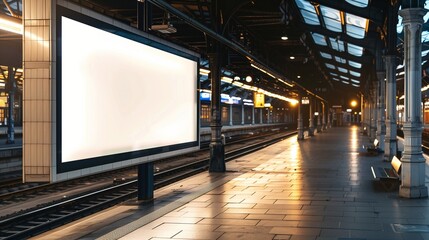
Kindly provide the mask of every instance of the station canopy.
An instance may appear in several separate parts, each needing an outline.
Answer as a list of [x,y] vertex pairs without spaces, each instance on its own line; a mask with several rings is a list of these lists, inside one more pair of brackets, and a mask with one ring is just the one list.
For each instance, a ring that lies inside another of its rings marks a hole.
[[[217,34],[245,51],[241,51],[228,47],[223,48],[225,54],[222,60],[223,92],[245,98],[250,90],[243,88],[240,82],[251,87],[260,88],[274,94],[288,98],[296,98],[299,92],[310,92],[334,104],[347,102],[349,98],[366,91],[370,82],[376,78],[376,58],[378,49],[384,53],[388,44],[387,33],[397,30],[397,49],[398,61],[397,78],[400,82],[403,77],[403,60],[402,56],[403,36],[402,18],[398,16],[396,29],[388,29],[387,19],[390,11],[396,12],[401,8],[400,1],[358,0],[269,0],[218,0],[222,15],[222,23]],[[208,28],[214,30],[214,0],[148,0],[144,1],[128,0],[68,0],[68,1],[108,16],[126,24],[137,28],[144,12],[148,13],[148,25],[150,33],[200,53],[202,57],[200,66],[205,71],[201,76],[201,89],[211,89],[207,71],[209,68],[207,55],[209,51],[207,41],[210,37],[181,16],[176,15],[161,5],[166,4]],[[0,3],[0,16],[11,18],[20,19],[22,7],[22,0],[5,0]],[[425,15],[422,38],[422,62],[425,73],[428,67],[429,39],[428,14]],[[0,41],[4,43],[18,36],[0,29]],[[149,7],[144,11],[138,9],[143,2]],[[253,81],[246,83],[246,76],[251,76]],[[424,8],[429,8],[429,1],[425,1]],[[168,27],[167,32],[158,27]]]

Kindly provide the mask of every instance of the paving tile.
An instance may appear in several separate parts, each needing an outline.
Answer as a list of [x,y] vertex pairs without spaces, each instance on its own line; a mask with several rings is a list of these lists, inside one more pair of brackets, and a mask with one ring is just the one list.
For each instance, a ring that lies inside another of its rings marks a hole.
[[281,234],[294,235],[313,236],[315,237],[320,235],[321,229],[317,228],[309,228],[289,227],[273,227],[270,233],[275,234]]
[[234,225],[249,226],[255,226],[258,224],[259,220],[247,220],[229,219],[222,219],[218,218],[214,219],[208,218],[200,221],[198,225],[206,225],[204,224],[213,225],[231,225],[236,226]]
[[227,225],[223,225],[215,229],[215,231],[224,232],[228,232],[247,233],[263,233],[268,234],[272,228],[273,227],[257,226],[241,226],[233,225],[235,226]]
[[291,235],[284,235],[278,234],[280,235],[275,235],[273,239],[274,240],[289,240],[291,237]]
[[299,221],[288,221],[270,220],[261,220],[258,224],[258,226],[263,226],[280,227],[297,227],[299,223]]
[[261,219],[276,220],[281,220],[286,216],[281,214],[276,215],[272,214],[250,214],[245,218],[248,219],[256,219],[263,220]]
[[177,238],[182,239],[193,239],[191,240],[198,239],[205,239],[210,240],[219,238],[223,233],[221,232],[214,232],[204,231],[196,230],[198,231],[192,230],[185,230],[183,231],[182,231],[173,237],[173,239]]
[[273,234],[267,234],[249,233],[225,233],[217,240],[272,240],[274,236]]

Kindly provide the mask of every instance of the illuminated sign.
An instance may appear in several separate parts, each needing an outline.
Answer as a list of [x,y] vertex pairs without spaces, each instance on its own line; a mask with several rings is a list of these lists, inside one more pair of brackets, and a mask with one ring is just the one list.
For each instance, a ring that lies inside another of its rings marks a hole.
[[255,92],[253,93],[254,99],[254,107],[257,108],[264,108],[265,102],[265,95],[262,93]]
[[303,105],[306,105],[310,103],[310,101],[308,97],[302,97],[301,102]]

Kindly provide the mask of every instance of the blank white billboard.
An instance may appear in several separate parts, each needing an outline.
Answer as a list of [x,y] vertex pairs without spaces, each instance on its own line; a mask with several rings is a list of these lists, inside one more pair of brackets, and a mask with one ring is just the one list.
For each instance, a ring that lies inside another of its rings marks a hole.
[[61,143],[61,163],[162,147],[198,141],[198,136],[197,61],[186,58],[143,44],[62,16],[61,23],[61,131],[60,135]]

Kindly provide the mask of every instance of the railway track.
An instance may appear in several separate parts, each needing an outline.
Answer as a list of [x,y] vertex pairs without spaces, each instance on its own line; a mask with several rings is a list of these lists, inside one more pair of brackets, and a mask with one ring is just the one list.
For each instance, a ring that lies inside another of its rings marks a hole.
[[[0,220],[0,239],[24,239],[65,224],[81,218],[137,196],[137,180],[131,178],[129,181],[99,190],[73,197],[68,197],[60,201],[51,203],[44,206],[40,206],[34,209],[9,216]],[[178,181],[187,177],[206,170],[207,168],[209,159],[205,158],[197,161],[164,170],[155,174],[155,189],[159,188]],[[227,151],[225,155],[227,161],[260,149],[296,134],[294,131],[266,140],[239,148],[239,149]]]

